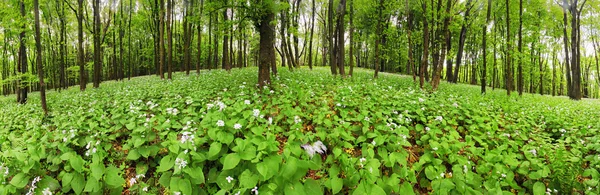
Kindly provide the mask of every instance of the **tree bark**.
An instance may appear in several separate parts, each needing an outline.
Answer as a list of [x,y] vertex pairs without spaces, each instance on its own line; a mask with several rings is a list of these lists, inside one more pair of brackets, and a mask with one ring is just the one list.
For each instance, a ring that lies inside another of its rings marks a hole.
[[465,20],[463,24],[462,23],[461,31],[459,37],[459,42],[456,62],[456,66],[452,82],[457,84],[458,80],[458,74],[460,70],[460,66],[462,61],[463,54],[465,42],[467,29],[467,25],[469,21],[470,9],[471,11],[472,6],[471,4],[472,0],[468,0],[466,4],[466,7],[464,19]]
[[259,42],[259,63],[258,84],[261,88],[266,85],[269,85],[271,81],[270,78],[270,69],[272,65],[273,59],[275,58],[274,49],[274,41],[275,35],[274,28],[271,22],[274,18],[275,15],[271,9],[266,8],[261,16],[258,26],[260,38]]
[[36,57],[36,61],[37,65],[40,89],[40,93],[41,105],[44,112],[44,115],[48,115],[48,110],[46,102],[46,96],[44,78],[44,73],[42,65],[42,53],[41,38],[40,27],[39,8],[39,4],[38,0],[33,0],[34,11],[35,29],[36,52],[37,53]]
[[425,73],[427,70],[429,51],[429,30],[427,18],[427,2],[423,0],[422,5],[424,15],[423,22],[423,34],[424,32],[423,39],[423,50],[420,69],[419,70],[420,84],[420,88],[423,89],[425,81]]
[[517,57],[518,63],[518,75],[517,82],[518,92],[519,96],[522,96],[523,90],[523,76],[522,57],[522,25],[523,5],[523,1],[519,0],[519,21],[518,40],[518,50],[519,56]]
[[506,26],[507,30],[506,34],[507,38],[506,43],[507,43],[506,66],[506,72],[505,70],[506,78],[506,85],[507,95],[510,96],[512,88],[512,83],[513,79],[512,77],[511,56],[511,52],[512,48],[511,47],[510,26],[510,7],[509,0],[506,0]]
[[335,61],[335,54],[333,50],[334,46],[334,38],[333,19],[334,15],[333,8],[333,0],[329,0],[328,9],[328,26],[327,24],[328,30],[328,37],[329,35],[328,43],[328,47],[329,57],[330,61],[329,62],[331,67],[331,71],[333,75],[337,75],[337,69]]
[[93,86],[94,88],[98,88],[100,84],[101,80],[101,68],[102,64],[101,59],[102,61],[101,48],[101,29],[100,22],[101,24],[100,17],[100,6],[99,1],[101,0],[94,0],[93,13],[94,11],[94,31],[93,35],[94,43],[94,76],[93,80],[94,80]]
[[483,49],[483,64],[481,80],[481,93],[484,94],[486,93],[486,87],[487,83],[486,79],[487,75],[487,25],[489,25],[492,9],[492,0],[488,0],[487,4],[487,13],[485,26],[483,26],[483,35],[482,39]]
[[378,12],[378,16],[376,29],[377,37],[376,35],[375,48],[375,67],[374,78],[378,77],[379,68],[381,61],[380,50],[381,44],[381,40],[383,37],[382,32],[382,28],[383,12],[382,14],[384,7],[384,0],[379,0]]
[[[27,54],[26,43],[25,36],[26,38],[25,31],[26,25],[27,24],[23,23],[22,30],[19,35],[19,58],[18,62],[19,66],[20,74],[24,74],[27,73],[27,67],[28,69],[27,60]],[[27,98],[28,88],[20,78],[19,80],[19,90],[18,103],[23,104],[27,103]],[[26,16],[25,8],[25,4],[24,0],[19,0],[19,4],[21,15],[21,16],[24,20]]]

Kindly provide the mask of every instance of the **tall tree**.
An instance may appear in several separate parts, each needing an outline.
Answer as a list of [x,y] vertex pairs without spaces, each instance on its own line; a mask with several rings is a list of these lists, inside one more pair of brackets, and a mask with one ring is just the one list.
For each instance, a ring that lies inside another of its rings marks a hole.
[[469,25],[470,16],[470,12],[473,7],[472,2],[472,0],[467,0],[466,7],[464,15],[464,21],[462,24],[460,33],[459,37],[458,52],[457,50],[456,65],[455,70],[452,82],[457,84],[458,80],[458,74],[460,70],[460,66],[462,61],[465,42],[467,30],[467,28]]
[[511,57],[511,53],[512,51],[511,47],[510,26],[510,0],[506,0],[506,44],[507,46],[506,59],[505,76],[506,74],[505,80],[506,78],[505,86],[506,84],[507,95],[510,96],[512,88],[512,81],[513,83],[511,61],[512,61]]
[[33,0],[34,12],[35,31],[36,53],[36,60],[38,76],[39,77],[40,93],[41,105],[44,112],[44,116],[48,114],[48,110],[46,102],[46,96],[44,78],[44,72],[42,64],[42,55],[41,36],[40,29],[39,6],[39,0]]
[[[312,70],[313,66],[313,58],[312,60],[313,52],[313,42],[314,28],[316,8],[315,4],[316,0],[312,0],[312,8],[311,21],[310,36],[309,41],[308,60],[308,64],[310,69]],[[352,36],[351,34],[350,36]]]
[[346,0],[340,0],[337,11],[337,25],[336,29],[337,37],[337,57],[336,61],[337,63],[337,67],[339,67],[339,72],[342,77],[346,76],[345,75],[344,64],[345,55],[344,48],[345,44],[344,40],[345,32],[344,24],[344,20],[346,9]]
[[429,53],[429,29],[427,17],[427,1],[423,1],[422,3],[423,15],[423,50],[421,62],[421,65],[419,69],[420,88],[423,89],[425,81],[425,73],[427,70],[428,61]]
[[483,56],[483,64],[481,80],[481,93],[484,94],[486,93],[486,88],[487,82],[486,80],[487,68],[487,25],[489,24],[491,16],[492,8],[492,0],[488,0],[487,4],[487,13],[485,26],[483,26],[482,30],[483,34],[482,38]]
[[166,54],[167,59],[168,79],[170,80],[172,79],[173,63],[173,42],[172,31],[173,25],[172,18],[173,12],[172,14],[173,4],[173,0],[167,0],[166,16],[167,18],[166,24],[167,42],[167,46],[166,50],[167,54]]
[[378,16],[376,29],[376,33],[375,48],[375,67],[374,78],[377,78],[378,76],[381,60],[380,49],[381,51],[381,41],[383,37],[382,32],[382,28],[383,23],[382,20],[384,20],[383,15],[384,4],[384,0],[379,0],[378,5],[378,10],[377,8]]
[[333,7],[333,0],[329,0],[328,9],[328,20],[327,24],[328,32],[328,41],[329,47],[328,45],[329,58],[329,62],[331,67],[331,71],[333,75],[337,75],[337,69],[335,61],[334,44],[334,31],[333,26],[334,28],[333,21],[334,14]]
[[[19,83],[19,91],[18,102],[21,104],[26,104],[27,100],[28,87],[22,79],[24,78],[22,75],[27,73],[27,67],[28,69],[27,60],[26,38],[26,22],[23,22],[19,36],[19,51],[18,58],[19,56],[18,62],[19,72],[21,75]],[[24,0],[19,0],[19,4],[22,20],[26,20],[25,4]]]
[[259,32],[259,62],[258,83],[259,87],[265,86],[270,84],[270,69],[272,65],[274,57],[275,59],[274,46],[274,40],[275,36],[274,27],[272,23],[274,19],[275,15],[274,11],[272,7],[274,3],[273,1],[268,1],[262,0],[260,4],[262,8],[259,15],[254,22]]
[[523,42],[522,38],[522,34],[523,14],[523,1],[519,0],[519,20],[518,41],[518,54],[517,58],[518,62],[518,70],[517,86],[518,94],[521,96],[523,92],[523,77],[522,56],[522,42]]
[[94,70],[93,86],[94,88],[98,88],[100,84],[101,80],[101,68],[102,64],[101,62],[102,58],[101,49],[102,48],[101,43],[101,30],[100,7],[100,0],[93,0],[93,10],[94,28],[93,32],[94,54]]

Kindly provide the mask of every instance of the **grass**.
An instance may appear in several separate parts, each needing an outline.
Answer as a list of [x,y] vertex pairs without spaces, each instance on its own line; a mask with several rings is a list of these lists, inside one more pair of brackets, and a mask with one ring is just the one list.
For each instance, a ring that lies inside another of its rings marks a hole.
[[138,77],[126,82],[104,82],[99,89],[89,89],[81,93],[76,86],[60,92],[48,92],[49,117],[43,118],[36,93],[31,94],[28,105],[16,105],[12,96],[0,98],[0,174],[0,194],[24,193],[32,189],[39,194],[44,190],[60,194],[84,193],[97,194],[127,192],[137,194],[249,194],[257,191],[263,194],[491,194],[503,193],[536,194],[552,193],[567,194],[599,194],[600,139],[598,135],[600,106],[597,100],[571,101],[565,98],[527,94],[522,97],[514,96],[508,97],[502,89],[481,95],[477,86],[442,83],[438,92],[422,91],[412,82],[413,78],[383,73],[375,80],[370,70],[356,69],[354,77],[343,79],[332,77],[327,69],[321,68],[311,71],[302,68],[293,72],[282,69],[270,88],[256,89],[256,67],[227,72],[215,70],[188,77],[178,72],[172,81],[165,81],[153,76]]

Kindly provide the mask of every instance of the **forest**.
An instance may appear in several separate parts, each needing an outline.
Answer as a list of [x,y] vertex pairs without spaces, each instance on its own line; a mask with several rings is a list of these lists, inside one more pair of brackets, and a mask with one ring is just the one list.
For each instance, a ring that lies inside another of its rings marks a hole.
[[589,0],[408,0],[3,0],[0,6],[0,147],[0,194],[274,194],[600,194],[600,102],[600,45],[599,2]]

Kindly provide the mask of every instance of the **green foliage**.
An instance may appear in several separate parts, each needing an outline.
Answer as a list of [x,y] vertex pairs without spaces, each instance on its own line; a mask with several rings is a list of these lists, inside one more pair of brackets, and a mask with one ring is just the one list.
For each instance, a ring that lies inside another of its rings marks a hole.
[[[127,82],[105,82],[101,88],[81,92],[76,88],[48,94],[50,114],[46,119],[35,104],[19,105],[0,97],[0,182],[0,194],[24,194],[34,185],[36,194],[46,190],[57,193],[74,194],[118,193],[127,190],[131,193],[146,194],[170,193],[195,194],[250,194],[256,190],[262,194],[488,194],[507,193],[542,194],[547,192],[565,194],[576,193],[599,194],[600,149],[599,122],[591,116],[600,116],[598,101],[588,100],[573,102],[566,99],[534,95],[508,97],[501,91],[492,91],[482,97],[477,87],[444,84],[434,93],[418,90],[411,78],[383,73],[377,80],[373,80],[371,72],[358,68],[352,78],[343,79],[331,77],[326,69],[288,71],[283,68],[270,87],[255,89],[256,68],[225,71],[208,71],[194,77],[176,73],[173,81],[164,81],[152,76],[135,78]],[[321,142],[327,149],[314,150]],[[38,97],[32,94],[30,102],[36,102]]]

